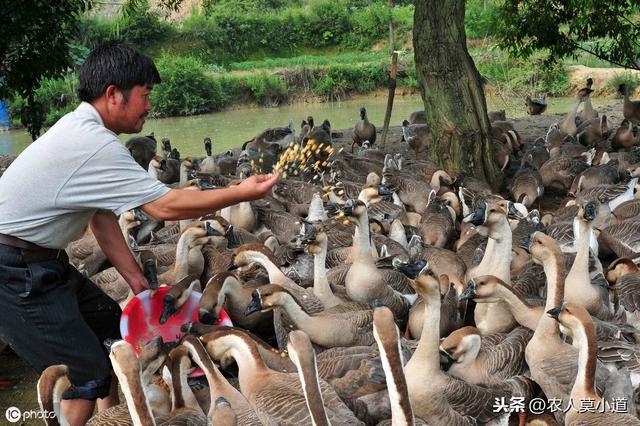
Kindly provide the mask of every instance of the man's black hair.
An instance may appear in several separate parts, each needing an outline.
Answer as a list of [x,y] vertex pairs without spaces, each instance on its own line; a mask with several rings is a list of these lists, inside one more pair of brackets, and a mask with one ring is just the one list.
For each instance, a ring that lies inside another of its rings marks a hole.
[[131,45],[116,41],[111,41],[98,47],[91,52],[79,70],[79,83],[78,96],[81,101],[91,102],[101,96],[109,85],[114,85],[124,93],[126,98],[129,92],[134,86],[141,85],[151,86],[161,82],[159,73],[152,59]]

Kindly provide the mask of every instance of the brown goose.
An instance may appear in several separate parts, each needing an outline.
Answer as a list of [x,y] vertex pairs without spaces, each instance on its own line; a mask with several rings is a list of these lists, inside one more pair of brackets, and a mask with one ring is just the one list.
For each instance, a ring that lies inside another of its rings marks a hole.
[[[566,425],[600,425],[604,424],[619,425],[639,425],[640,421],[634,416],[627,413],[619,413],[605,410],[606,407],[596,388],[597,374],[596,366],[598,347],[596,342],[594,325],[589,314],[583,307],[571,303],[567,303],[560,306],[547,310],[548,315],[567,329],[570,329],[579,349],[578,356],[578,370],[570,394],[571,406],[565,406],[569,409],[564,419]],[[592,413],[584,409],[589,404],[588,399],[595,407],[602,406],[602,409]]]
[[[560,335],[557,323],[544,314],[540,319],[534,333],[525,350],[525,358],[530,369],[532,378],[538,383],[547,397],[562,400],[562,407],[568,407],[571,389],[578,370],[578,364],[576,360],[577,349],[564,342]],[[536,231],[531,237],[529,247],[534,262],[543,264],[547,280],[547,296],[545,310],[551,309],[560,304],[564,294],[564,256],[555,241],[546,235]],[[608,371],[602,366],[598,370],[597,384],[602,388],[608,375]],[[561,413],[555,413],[557,419],[561,421]]]
[[542,165],[539,171],[545,188],[553,188],[565,191],[569,189],[575,177],[586,169],[591,165],[591,159],[583,157],[577,158],[573,158],[566,156],[561,156],[552,158]]
[[564,120],[559,123],[559,129],[565,133],[573,137],[576,137],[577,127],[575,121],[580,103],[584,102],[584,97],[579,94],[576,96],[573,107],[567,115]]
[[[511,202],[505,207],[497,203],[489,204],[483,202],[473,214],[464,220],[486,229],[489,237],[484,255],[480,264],[474,268],[467,270],[467,280],[483,275],[494,275],[507,283],[511,282],[512,233],[507,215],[517,213]],[[515,320],[508,311],[507,307],[500,303],[486,303],[476,307],[474,314],[476,325],[483,335],[498,332],[508,332],[516,325]]]
[[452,238],[455,231],[455,213],[452,215],[450,210],[441,200],[437,198],[435,190],[431,190],[428,199],[428,203],[422,214],[422,219],[420,225],[420,231],[422,239],[425,244],[441,248],[447,246]]
[[374,311],[374,320],[373,327],[375,339],[378,346],[382,363],[384,369],[391,408],[392,418],[390,422],[382,422],[377,425],[389,425],[400,424],[405,425],[426,424],[423,420],[415,418],[411,404],[404,372],[404,365],[403,356],[400,346],[400,342],[398,330],[394,320],[392,312],[387,307],[376,307]]
[[634,146],[640,145],[640,132],[638,132],[638,128],[633,126],[633,123],[629,120],[624,119],[616,131],[613,138],[612,143],[612,148],[617,150],[618,149],[629,149]]
[[45,424],[50,425],[67,425],[69,424],[65,417],[60,405],[64,392],[72,386],[69,377],[69,368],[65,365],[53,365],[46,368],[41,374],[37,384],[37,396],[40,409],[43,413],[55,413],[55,418],[49,418],[50,414],[45,420]]
[[573,264],[565,278],[564,297],[567,301],[578,304],[585,307],[591,314],[600,319],[605,320],[612,320],[613,314],[609,308],[609,296],[607,290],[591,283],[589,272],[589,258],[591,245],[591,241],[595,239],[593,235],[593,221],[596,217],[596,207],[595,203],[590,202],[579,206],[579,211],[573,223],[577,226],[578,232],[576,238],[577,253]]
[[569,190],[570,194],[576,194],[600,185],[606,185],[615,184],[619,181],[618,164],[618,160],[611,160],[606,163],[597,166],[593,166],[585,170],[576,176]]
[[600,234],[599,242],[613,252],[617,257],[636,258],[640,253],[640,221],[633,218],[620,223],[611,225],[603,229]]
[[640,123],[640,101],[636,100],[630,100],[629,95],[627,88],[625,84],[620,84],[618,88],[618,92],[623,95],[624,99],[623,104],[623,114],[624,118],[636,125]]
[[625,202],[616,207],[612,212],[612,223],[615,224],[620,223],[626,220],[634,218],[640,215],[640,199],[634,199]]
[[482,422],[487,422],[500,416],[492,411],[491,403],[495,397],[505,396],[509,393],[482,388],[456,379],[443,372],[440,368],[438,345],[439,347],[440,295],[440,283],[431,270],[427,266],[419,274],[412,284],[425,301],[424,325],[418,347],[405,367],[408,392],[415,415],[434,425],[455,424],[475,424],[476,420]]
[[[296,373],[283,373],[272,370],[266,366],[259,353],[255,343],[245,335],[230,329],[225,329],[211,332],[201,337],[206,349],[213,358],[218,360],[232,357],[238,365],[240,390],[247,399],[263,424],[299,425],[312,423],[312,417],[308,410],[302,386]],[[328,386],[324,395],[324,406],[328,416],[337,424],[361,424],[338,397],[330,395]]]
[[407,142],[410,147],[414,150],[416,159],[420,159],[420,153],[425,152],[428,148],[430,132],[429,128],[427,124],[410,124],[408,120],[403,120],[402,124],[403,140]]
[[639,178],[634,178],[627,183],[607,185],[598,185],[591,188],[582,190],[576,194],[577,199],[581,198],[587,200],[597,200],[601,203],[608,203],[611,210],[613,210],[619,205],[626,201],[634,199],[635,188]]
[[618,301],[625,314],[626,322],[640,330],[640,268],[628,258],[620,258],[611,263],[606,273],[606,278],[609,283],[614,286]]
[[607,120],[607,116],[603,114],[602,116],[585,121],[577,128],[576,141],[579,143],[588,147],[595,147],[600,145],[608,139],[610,130]]
[[353,152],[354,145],[362,146],[363,142],[368,141],[372,145],[376,142],[376,128],[373,124],[369,122],[367,115],[366,109],[362,106],[360,109],[360,121],[357,122],[353,130],[353,142],[351,145],[351,152]]
[[324,312],[313,315],[307,314],[291,295],[282,287],[274,284],[270,284],[254,290],[252,294],[252,302],[246,306],[245,314],[249,315],[255,312],[281,307],[292,321],[295,328],[304,331],[315,344],[326,348],[346,346],[353,346],[372,345],[374,340],[371,329],[371,324],[373,317],[373,312],[369,310],[342,311],[336,314]]
[[447,372],[451,375],[467,382],[488,387],[506,387],[512,390],[516,395],[523,396],[529,399],[532,395],[533,383],[522,377],[528,370],[524,357],[524,351],[533,332],[523,327],[518,327],[506,335],[498,334],[482,337],[477,329],[473,327],[464,327],[455,331],[440,342],[440,350],[452,363]]
[[244,396],[235,388],[229,384],[213,363],[209,355],[200,340],[190,335],[185,335],[181,341],[181,345],[185,347],[189,352],[192,359],[205,373],[209,387],[211,404],[209,409],[208,418],[211,424],[218,424],[212,422],[212,417],[219,415],[218,410],[218,400],[222,397],[230,406],[237,419],[238,424],[243,425],[257,425],[261,424],[257,416]]
[[170,351],[166,364],[164,368],[163,376],[167,382],[171,384],[172,409],[166,422],[167,425],[184,426],[207,423],[207,419],[196,399],[187,381],[187,374],[192,365],[188,348],[182,345],[180,345]]
[[529,96],[526,96],[525,105],[527,110],[527,114],[532,115],[539,115],[545,112],[547,107],[546,93],[544,93],[541,98],[537,99],[533,99]]
[[541,175],[536,168],[532,165],[533,158],[529,153],[523,160],[519,169],[515,175],[511,187],[511,191],[515,201],[525,205],[529,209],[544,193],[544,187]]

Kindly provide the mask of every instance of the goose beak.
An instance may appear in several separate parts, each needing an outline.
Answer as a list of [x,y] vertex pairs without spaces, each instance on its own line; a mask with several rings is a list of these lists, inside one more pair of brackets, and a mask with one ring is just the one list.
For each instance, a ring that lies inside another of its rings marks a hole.
[[103,344],[106,348],[109,353],[111,352],[111,347],[114,346],[112,345],[118,341],[119,340],[115,339],[108,338],[103,341]]
[[511,219],[521,219],[525,218],[525,216],[517,207],[515,203],[509,202],[508,205],[508,217]]
[[262,310],[262,303],[259,294],[255,293],[252,295],[252,299],[251,301],[247,306],[245,310],[245,316],[249,316],[253,313],[258,312]]
[[475,281],[471,280],[472,281],[469,281],[467,289],[459,296],[459,301],[465,300],[469,300],[473,299],[477,297],[476,289],[476,285]]
[[588,202],[584,207],[584,211],[583,215],[585,220],[590,221],[594,220],[596,217],[597,210],[596,209],[595,203],[591,202]]
[[389,188],[386,186],[382,184],[379,184],[377,190],[378,188],[378,194],[383,197],[387,196],[391,196],[393,193],[393,191]]
[[134,218],[136,221],[145,222],[149,220],[149,218],[141,209],[137,208],[135,209],[133,209]]
[[472,224],[476,226],[480,226],[484,224],[487,206],[483,200],[479,205],[475,212],[463,219],[463,222]]
[[550,317],[556,320],[559,320],[559,316],[561,311],[561,307],[555,307],[546,312]]
[[442,370],[447,372],[449,368],[456,362],[455,359],[453,359],[449,353],[443,350],[439,350],[440,358],[440,365]]
[[166,165],[167,163],[165,159],[164,159],[160,161],[160,170],[165,171],[166,171],[167,167]]
[[217,319],[216,314],[215,316],[213,312],[208,311],[204,309],[200,309],[199,312],[199,321],[204,324],[207,324],[214,325]]
[[394,258],[393,264],[394,268],[398,270],[411,279],[417,278],[421,271],[426,267],[428,262],[424,260],[421,260],[415,263],[408,263],[402,262]]
[[160,324],[165,324],[168,319],[168,317],[174,315],[177,311],[175,306],[176,298],[170,294],[166,294],[163,300],[163,307],[161,315],[159,321]]
[[524,239],[519,240],[517,244],[518,244],[519,247],[524,249],[525,251],[530,252],[530,248],[532,241],[531,235],[528,236],[523,238]]
[[351,216],[353,213],[353,202],[352,200],[348,200],[344,205],[342,209],[343,212],[345,216]]
[[210,223],[206,222],[206,235],[209,236],[222,236],[222,234],[211,226]]

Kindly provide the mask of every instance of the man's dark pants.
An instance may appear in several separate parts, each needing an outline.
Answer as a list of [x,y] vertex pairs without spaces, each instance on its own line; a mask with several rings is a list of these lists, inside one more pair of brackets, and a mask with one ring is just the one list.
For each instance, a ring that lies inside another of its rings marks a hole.
[[65,399],[81,398],[90,400],[108,396],[111,380],[111,367],[103,342],[107,338],[120,339],[119,324],[121,310],[117,303],[69,264],[66,254],[62,250],[55,256],[37,256],[27,250],[0,244],[0,338],[6,341],[17,354],[40,373],[50,365],[65,364],[69,367],[71,384],[75,385],[64,395]]

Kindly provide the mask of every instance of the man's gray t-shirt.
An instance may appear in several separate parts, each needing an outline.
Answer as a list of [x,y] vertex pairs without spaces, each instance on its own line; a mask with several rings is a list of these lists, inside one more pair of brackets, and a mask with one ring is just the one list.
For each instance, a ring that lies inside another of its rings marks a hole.
[[89,220],[97,210],[111,210],[117,215],[165,195],[170,189],[152,177],[136,163],[125,146],[119,140],[116,134],[105,128],[98,112],[91,104],[83,102],[76,110],[64,116],[41,137],[24,150],[0,178],[0,234],[11,235],[47,248],[64,249],[69,242],[79,237],[86,228]]

